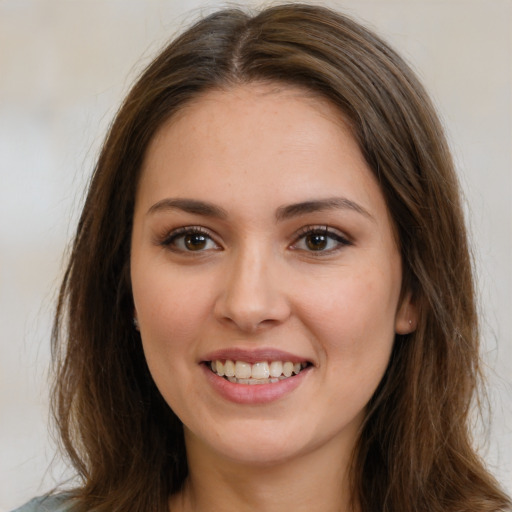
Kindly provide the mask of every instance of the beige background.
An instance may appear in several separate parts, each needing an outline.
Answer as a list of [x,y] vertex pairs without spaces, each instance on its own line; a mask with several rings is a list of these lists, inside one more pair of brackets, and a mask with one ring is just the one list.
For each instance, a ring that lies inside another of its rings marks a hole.
[[[46,371],[49,359],[49,331],[56,287],[60,277],[62,256],[79,211],[83,190],[108,123],[136,75],[168,38],[202,14],[221,4],[215,1],[99,0],[0,0],[0,512],[5,511],[54,485],[63,478],[63,465],[58,461],[48,470],[54,449],[47,433],[47,394]],[[488,364],[493,411],[491,433],[478,438],[489,464],[508,491],[512,491],[512,74],[512,4],[510,0],[412,0],[396,1],[340,0],[327,3],[368,22],[401,51],[420,74],[437,103],[448,130],[466,194],[478,272],[484,333],[483,355]]]

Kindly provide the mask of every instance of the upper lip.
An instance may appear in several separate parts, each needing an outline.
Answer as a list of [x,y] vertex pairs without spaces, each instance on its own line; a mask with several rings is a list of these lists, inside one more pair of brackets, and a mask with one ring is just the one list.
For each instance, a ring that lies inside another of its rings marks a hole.
[[308,359],[288,352],[271,348],[247,349],[235,347],[216,350],[205,355],[201,360],[201,362],[220,360],[242,361],[253,364],[258,362],[269,361],[280,361],[296,363],[310,362]]

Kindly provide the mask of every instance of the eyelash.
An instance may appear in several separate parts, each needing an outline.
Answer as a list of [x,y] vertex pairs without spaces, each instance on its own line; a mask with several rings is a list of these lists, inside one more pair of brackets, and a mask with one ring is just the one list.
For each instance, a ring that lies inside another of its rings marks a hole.
[[[298,231],[296,236],[296,240],[290,247],[295,250],[301,250],[312,254],[316,256],[321,256],[326,254],[330,254],[339,250],[346,246],[352,245],[352,242],[338,232],[334,230],[330,227],[325,225],[317,225],[313,226],[309,225],[310,226],[305,226]],[[313,235],[322,236],[326,238],[326,244],[329,244],[329,241],[336,243],[336,246],[328,249],[320,249],[302,248],[298,247],[300,241],[306,242],[307,237]]]
[[[216,246],[215,250],[218,250],[219,246],[212,236],[210,232],[201,226],[185,226],[171,231],[159,244],[175,252],[185,253],[204,252],[204,248],[199,249],[196,251],[192,250],[188,250],[184,247],[178,247],[177,241],[181,238],[185,239],[186,235],[193,236],[200,236],[205,237],[206,243],[213,242]],[[184,243],[186,243],[184,239]]]
[[[298,250],[306,252],[316,256],[320,256],[332,253],[352,244],[347,238],[328,226],[324,225],[308,225],[300,229],[295,236],[295,240],[289,247],[293,250]],[[200,253],[209,250],[217,250],[222,249],[212,236],[210,231],[200,226],[186,226],[174,230],[167,234],[163,240],[158,244],[165,247],[175,252],[186,253],[191,253],[195,252]],[[187,235],[204,237],[205,244],[211,243],[215,244],[216,248],[209,248],[199,247],[196,251],[179,246],[177,242],[182,238],[185,245],[185,238]],[[327,249],[323,248],[313,249],[310,247],[299,247],[301,242],[307,244],[306,240],[308,236],[316,236],[325,237],[326,246],[333,242],[337,245]]]

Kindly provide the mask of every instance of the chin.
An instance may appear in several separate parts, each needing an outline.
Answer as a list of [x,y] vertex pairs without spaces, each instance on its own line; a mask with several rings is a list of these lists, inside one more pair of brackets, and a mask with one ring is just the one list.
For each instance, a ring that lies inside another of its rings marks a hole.
[[272,440],[251,439],[250,443],[239,446],[235,446],[223,447],[222,455],[240,464],[260,467],[277,466],[286,463],[307,451],[302,447],[285,446]]
[[307,452],[310,444],[304,431],[300,432],[294,432],[283,428],[271,421],[264,421],[265,425],[257,424],[261,422],[245,421],[231,428],[224,427],[218,436],[213,429],[210,435],[199,437],[190,432],[186,432],[187,447],[193,449],[197,445],[201,451],[211,451],[216,458],[225,458],[237,463],[258,466],[278,465]]

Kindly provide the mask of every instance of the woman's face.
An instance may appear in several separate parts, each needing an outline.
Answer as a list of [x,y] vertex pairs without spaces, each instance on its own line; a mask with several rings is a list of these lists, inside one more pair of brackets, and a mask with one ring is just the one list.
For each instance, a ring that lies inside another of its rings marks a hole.
[[408,298],[400,302],[402,266],[390,217],[381,191],[348,129],[333,106],[298,89],[254,84],[204,94],[172,118],[158,133],[149,146],[136,199],[131,258],[131,275],[136,316],[149,369],[163,397],[184,424],[188,453],[256,464],[284,461],[319,450],[335,454],[348,453],[354,445],[366,405],[385,372],[396,332],[409,332],[416,319]]

